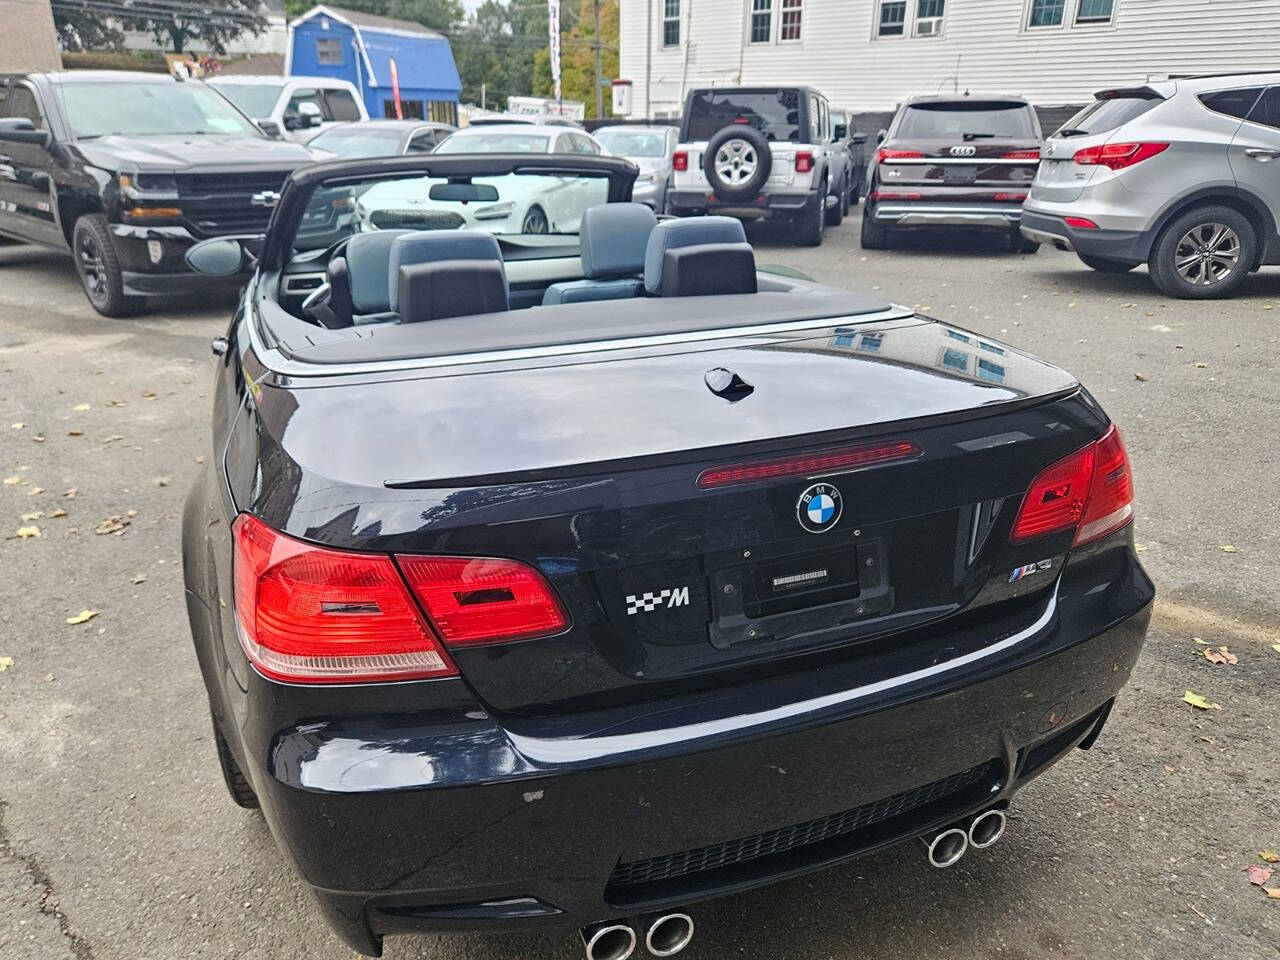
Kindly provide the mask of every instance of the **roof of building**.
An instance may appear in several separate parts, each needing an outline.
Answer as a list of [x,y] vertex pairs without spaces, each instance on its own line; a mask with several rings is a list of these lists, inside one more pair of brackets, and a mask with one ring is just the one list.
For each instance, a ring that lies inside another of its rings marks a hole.
[[442,35],[419,23],[328,5],[320,5],[313,8],[291,22],[290,27],[295,26],[316,16],[326,15],[337,21],[365,30],[410,34],[433,37],[441,37]]
[[223,64],[216,75],[220,76],[247,76],[280,77],[284,74],[285,59],[283,54],[273,53],[267,53],[248,56],[243,59],[231,61]]

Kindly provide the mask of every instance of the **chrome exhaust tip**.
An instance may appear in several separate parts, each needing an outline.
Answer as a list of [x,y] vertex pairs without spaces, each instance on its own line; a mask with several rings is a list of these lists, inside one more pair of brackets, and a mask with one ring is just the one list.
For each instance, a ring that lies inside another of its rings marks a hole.
[[968,836],[969,844],[976,850],[986,849],[996,844],[1002,837],[1006,827],[1006,813],[1000,809],[991,809],[979,814],[972,820],[968,830]]
[[628,960],[635,950],[637,943],[637,934],[629,924],[614,922],[604,922],[583,927],[581,933],[587,960]]
[[675,955],[687,947],[691,941],[694,933],[694,922],[689,915],[677,912],[655,916],[649,924],[645,937],[645,946],[649,953],[656,957],[667,957]]
[[939,832],[932,839],[920,838],[926,849],[928,859],[931,865],[937,868],[946,868],[954,865],[963,857],[969,846],[968,835],[965,830],[958,827],[951,827]]

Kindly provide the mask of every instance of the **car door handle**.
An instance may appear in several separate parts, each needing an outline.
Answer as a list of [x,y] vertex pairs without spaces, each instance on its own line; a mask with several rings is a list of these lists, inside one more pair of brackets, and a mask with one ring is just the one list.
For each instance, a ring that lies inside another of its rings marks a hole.
[[1266,162],[1280,158],[1280,150],[1276,150],[1257,148],[1245,149],[1245,155],[1250,158]]

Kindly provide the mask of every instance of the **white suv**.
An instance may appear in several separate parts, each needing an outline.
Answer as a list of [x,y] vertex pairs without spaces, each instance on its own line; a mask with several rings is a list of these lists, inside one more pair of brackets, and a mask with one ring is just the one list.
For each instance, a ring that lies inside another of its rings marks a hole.
[[673,155],[673,181],[667,197],[667,212],[676,216],[708,214],[730,215],[744,220],[783,219],[793,222],[802,245],[820,245],[826,225],[837,226],[843,218],[838,151],[843,148],[832,144],[829,105],[822,93],[800,86],[706,87],[690,91],[686,100],[679,143]]
[[244,76],[211,77],[207,82],[268,133],[280,133],[289,140],[306,143],[328,127],[338,123],[370,119],[355,85],[347,81],[320,77]]

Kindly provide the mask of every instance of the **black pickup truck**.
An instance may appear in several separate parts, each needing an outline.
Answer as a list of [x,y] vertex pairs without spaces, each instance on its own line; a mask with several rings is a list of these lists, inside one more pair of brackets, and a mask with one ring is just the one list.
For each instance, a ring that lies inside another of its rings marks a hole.
[[258,235],[264,230],[286,175],[313,159],[303,145],[271,139],[214,90],[198,82],[180,82],[160,74],[78,71],[65,73],[0,76],[0,236],[71,251],[89,302],[103,316],[118,317],[138,311],[151,296],[200,291],[212,281],[191,272],[183,259],[192,243],[212,237]]

